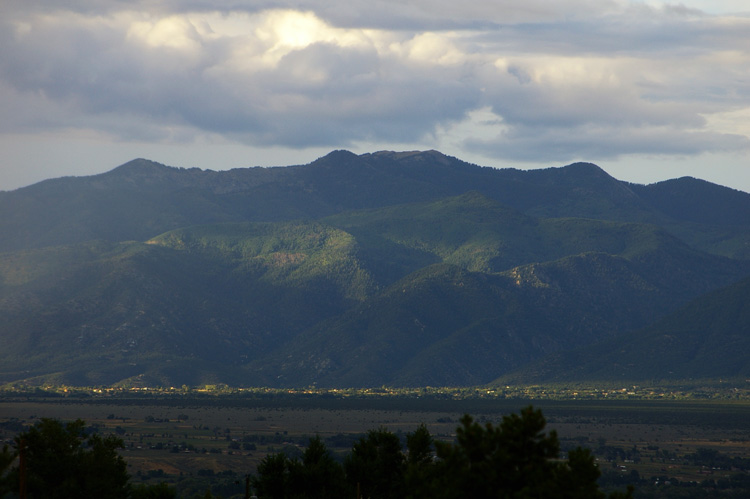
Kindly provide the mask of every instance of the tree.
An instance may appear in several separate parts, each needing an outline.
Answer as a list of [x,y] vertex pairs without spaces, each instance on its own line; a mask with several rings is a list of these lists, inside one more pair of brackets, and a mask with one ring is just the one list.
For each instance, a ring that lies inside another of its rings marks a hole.
[[177,499],[177,493],[175,488],[170,486],[164,482],[159,482],[161,483],[148,485],[144,484],[132,485],[130,490],[129,499]]
[[291,468],[290,479],[292,494],[297,497],[316,498],[321,499],[344,496],[344,485],[345,481],[343,468],[332,456],[319,436],[311,438],[308,446],[303,454],[301,462],[295,461]]
[[398,437],[384,428],[376,430],[370,430],[367,435],[354,444],[352,451],[345,460],[344,464],[347,480],[352,488],[357,491],[361,497],[382,498],[401,498],[404,494],[404,464],[405,460]]
[[252,477],[252,484],[260,498],[281,499],[289,496],[289,474],[290,460],[285,454],[281,453],[266,455],[258,465],[256,475]]
[[[466,414],[457,430],[456,443],[435,442],[438,459],[432,471],[431,484],[433,497],[444,498],[548,498],[552,499],[583,498],[600,499],[606,496],[598,489],[597,480],[600,474],[590,451],[579,448],[570,452],[567,462],[559,459],[559,444],[555,430],[544,433],[546,422],[541,412],[528,406],[518,414],[506,415],[498,427],[488,423],[483,427]],[[630,497],[628,493],[616,497]]]
[[252,482],[260,498],[318,498],[341,497],[345,495],[344,490],[345,479],[343,470],[340,464],[335,461],[319,436],[310,439],[309,445],[303,453],[302,460],[292,459],[282,453],[268,455],[258,464],[256,476],[252,477]]
[[[81,420],[65,423],[52,419],[42,419],[27,431],[20,434],[15,440],[19,453],[23,453],[25,461],[25,481],[28,498],[46,498],[51,499],[77,497],[95,497],[103,499],[125,499],[128,494],[128,476],[124,459],[118,454],[117,449],[123,447],[123,441],[112,434],[104,437],[94,434],[87,437],[85,431],[85,423]],[[21,484],[20,464],[11,470],[11,478],[15,484]]]
[[[343,482],[341,466],[332,458],[319,437],[312,439],[301,460],[290,459],[283,454],[272,454],[265,457],[258,466],[258,475],[252,479],[259,496],[265,498],[340,497],[353,496],[365,498],[417,498],[430,497],[446,499],[470,498],[532,499],[605,499],[605,494],[599,490],[597,482],[600,473],[589,450],[578,448],[570,452],[567,460],[560,459],[559,443],[555,432],[544,433],[546,422],[540,411],[528,406],[518,414],[506,415],[498,426],[488,423],[482,426],[467,415],[462,418],[455,443],[434,441],[424,424],[406,437],[407,453],[403,453],[399,437],[383,428],[370,431],[356,442],[344,462],[345,480],[350,486],[348,493],[339,487]],[[632,499],[632,488],[624,493],[612,493],[609,499]]]
[[407,434],[406,441],[407,445],[406,468],[404,476],[405,487],[408,497],[419,498],[430,496],[431,475],[434,464],[434,440],[423,423],[412,433]]
[[10,468],[16,457],[16,453],[10,450],[11,449],[5,444],[0,455],[0,498],[11,491],[11,486],[10,477],[7,475]]
[[433,439],[425,425],[421,424],[415,432],[407,434],[407,466],[422,466],[430,464],[433,460]]

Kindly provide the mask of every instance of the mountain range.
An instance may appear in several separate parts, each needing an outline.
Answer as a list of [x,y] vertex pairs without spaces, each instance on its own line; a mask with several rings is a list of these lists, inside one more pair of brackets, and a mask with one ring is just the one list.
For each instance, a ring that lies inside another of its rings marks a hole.
[[337,150],[307,165],[222,171],[174,168],[139,158],[102,175],[53,179],[10,192],[0,192],[0,366],[0,383],[175,386],[220,383],[243,386],[462,386],[479,384],[743,377],[750,375],[745,355],[750,324],[750,194],[687,177],[645,186],[621,182],[589,162],[533,171],[479,167],[433,151],[359,154]]

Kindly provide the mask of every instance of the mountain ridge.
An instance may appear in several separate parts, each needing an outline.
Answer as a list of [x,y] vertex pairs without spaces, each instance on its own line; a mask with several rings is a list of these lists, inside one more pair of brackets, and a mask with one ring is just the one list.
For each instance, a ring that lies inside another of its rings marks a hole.
[[[602,218],[624,221],[657,223],[703,249],[731,256],[737,252],[744,258],[750,258],[750,241],[729,228],[718,234],[715,223],[707,227],[679,218],[687,211],[681,209],[669,214],[660,211],[651,194],[645,200],[641,197],[656,191],[615,180],[593,164],[525,171],[482,167],[463,162],[435,151],[403,153],[385,152],[357,155],[347,151],[335,151],[306,165],[264,168],[258,167],[220,171],[174,168],[146,160],[135,160],[106,173],[87,177],[53,179],[13,191],[0,193],[0,212],[7,215],[0,222],[0,230],[5,236],[0,242],[0,251],[74,243],[92,239],[117,240],[142,240],[189,224],[237,221],[278,221],[299,218],[328,216],[344,210],[372,208],[415,201],[427,201],[475,190],[508,206],[533,216]],[[714,191],[713,198],[731,193],[734,201],[726,206],[719,206],[720,218],[737,220],[741,228],[748,227],[750,216],[750,195],[700,181],[700,188]],[[337,158],[347,158],[345,164],[359,164],[359,168],[343,168]],[[148,170],[160,173],[152,178],[143,177]]]

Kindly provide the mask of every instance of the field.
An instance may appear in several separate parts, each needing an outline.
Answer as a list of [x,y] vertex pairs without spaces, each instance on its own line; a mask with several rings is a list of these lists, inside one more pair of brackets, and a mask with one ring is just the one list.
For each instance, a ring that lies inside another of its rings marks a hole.
[[[404,397],[373,394],[365,397],[339,397],[309,394],[256,396],[241,396],[47,397],[7,396],[0,399],[0,439],[10,442],[20,429],[42,418],[81,419],[102,433],[117,433],[124,441],[123,455],[135,482],[169,481],[176,484],[185,498],[209,489],[228,498],[242,493],[245,476],[254,472],[259,461],[268,453],[281,451],[297,456],[312,435],[320,435],[335,454],[343,458],[357,438],[370,429],[384,427],[403,436],[424,422],[434,437],[451,441],[461,415],[468,413],[481,422],[498,422],[505,415],[531,404],[543,410],[550,429],[557,431],[563,451],[580,445],[593,450],[604,473],[603,481],[612,487],[635,482],[641,488],[718,484],[748,476],[746,464],[750,459],[750,402],[746,400],[538,400],[498,398]],[[710,457],[715,466],[705,464]]]

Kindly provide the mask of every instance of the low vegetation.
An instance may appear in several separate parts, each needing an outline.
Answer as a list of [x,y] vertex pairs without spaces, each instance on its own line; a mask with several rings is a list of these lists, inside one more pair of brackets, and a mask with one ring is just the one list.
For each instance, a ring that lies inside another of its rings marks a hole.
[[540,387],[495,389],[477,388],[372,389],[360,390],[314,390],[238,389],[225,386],[186,387],[160,390],[53,387],[48,390],[4,391],[0,400],[0,440],[5,440],[12,452],[17,437],[47,418],[71,422],[82,416],[87,422],[87,435],[113,436],[123,441],[119,454],[125,459],[131,484],[144,490],[162,483],[183,498],[221,497],[238,499],[244,496],[246,476],[260,477],[258,466],[271,455],[285,469],[303,464],[308,448],[322,445],[341,470],[357,444],[374,432],[381,433],[377,440],[397,440],[404,458],[409,459],[412,434],[432,437],[432,455],[436,457],[440,444],[457,444],[457,427],[464,428],[463,414],[473,414],[473,425],[500,427],[509,414],[519,413],[530,403],[529,394],[540,395],[532,403],[544,413],[548,435],[555,430],[562,459],[579,447],[589,451],[600,472],[599,488],[606,493],[625,491],[628,484],[635,487],[634,497],[746,497],[750,445],[747,435],[750,407],[748,392],[717,383],[709,392],[709,385],[654,387]]
[[[600,473],[590,452],[579,447],[569,452],[567,460],[561,460],[556,432],[544,433],[545,421],[540,411],[529,407],[504,418],[498,426],[488,423],[481,425],[465,414],[457,428],[455,442],[435,441],[424,425],[406,436],[406,453],[398,436],[383,428],[369,431],[355,443],[341,465],[334,460],[318,436],[311,440],[301,459],[291,458],[282,453],[269,455],[260,462],[254,482],[260,497],[317,497],[442,498],[542,497],[549,498],[605,498],[596,483]],[[609,497],[626,498],[631,494],[612,493]]]
[[[260,498],[291,498],[377,497],[398,499],[406,497],[473,498],[512,497],[605,498],[597,483],[600,474],[590,450],[579,447],[568,452],[567,460],[560,460],[560,445],[555,431],[545,432],[546,422],[541,412],[529,406],[516,414],[505,416],[499,425],[477,423],[467,414],[461,419],[454,442],[435,441],[424,424],[406,436],[406,452],[397,435],[383,428],[370,430],[355,442],[342,464],[335,460],[319,436],[313,437],[299,459],[282,452],[268,455],[261,460],[246,487],[251,483]],[[116,451],[124,446],[124,441],[112,433],[103,438],[96,433],[88,433],[82,420],[65,423],[44,418],[15,438],[16,453],[20,462],[13,467],[14,457],[6,446],[0,456],[0,496],[12,495],[12,490],[19,490],[22,497],[43,497],[51,499],[77,497],[94,497],[102,499],[151,498],[176,497],[176,492],[162,482],[151,486],[130,484],[125,461]],[[630,498],[629,493],[611,493],[609,498]]]

